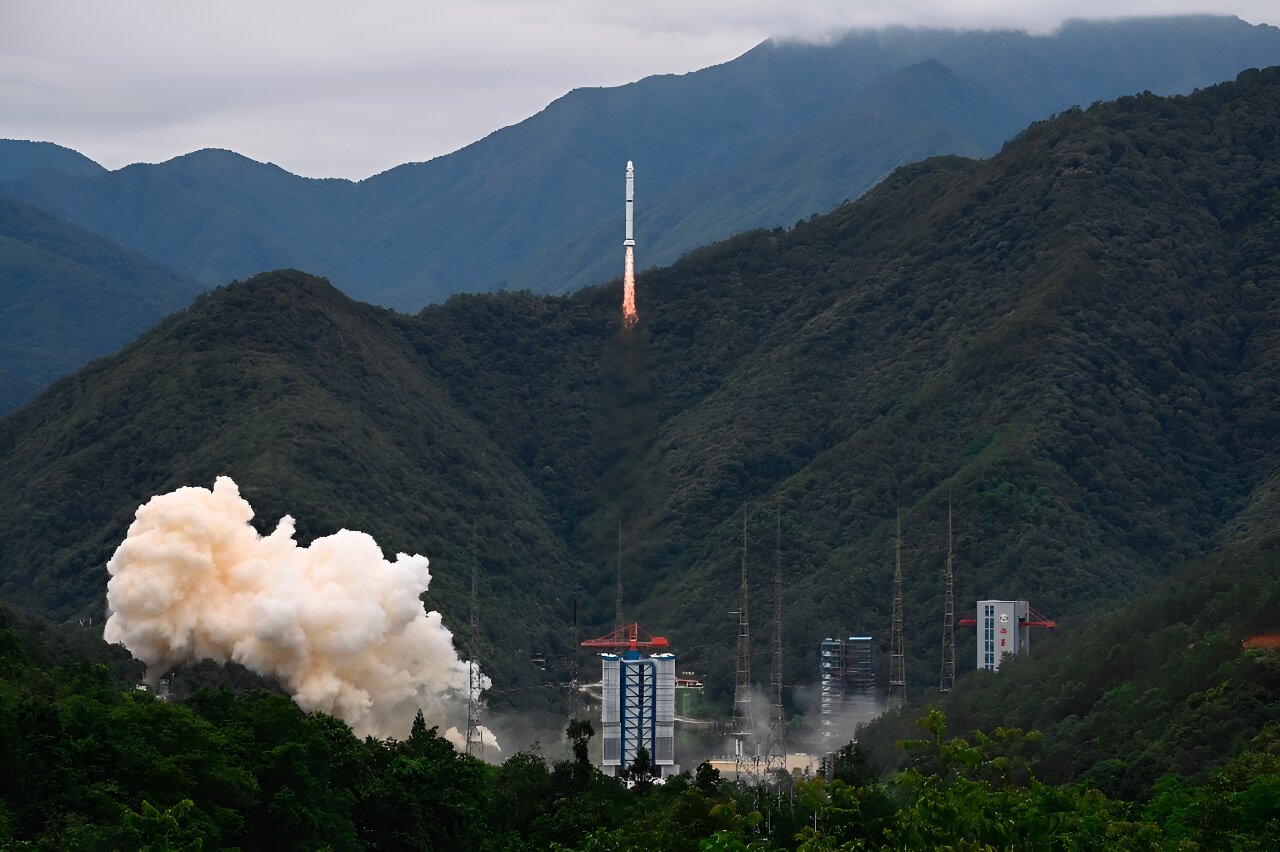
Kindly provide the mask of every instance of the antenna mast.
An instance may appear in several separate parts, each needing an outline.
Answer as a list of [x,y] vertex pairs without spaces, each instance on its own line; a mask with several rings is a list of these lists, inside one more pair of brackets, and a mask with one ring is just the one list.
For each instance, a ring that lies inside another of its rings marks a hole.
[[773,623],[771,685],[772,711],[770,721],[770,757],[779,759],[780,766],[786,754],[785,741],[785,726],[783,702],[782,613],[782,566],[780,512],[779,508],[776,519],[775,573],[774,580],[774,616]]
[[471,635],[469,645],[469,674],[468,713],[466,735],[466,753],[483,759],[483,743],[479,728],[479,706],[480,674],[478,660],[478,604],[477,579],[474,567],[471,574],[471,611],[470,615]]
[[578,658],[579,639],[577,599],[575,595],[572,606],[573,626],[572,643],[570,647],[570,666],[569,677],[570,699],[570,720],[577,720],[579,711],[578,670]]
[[955,638],[953,544],[953,508],[951,492],[949,488],[948,503],[948,532],[946,574],[946,583],[944,599],[944,616],[942,658],[940,685],[940,692],[948,692],[955,684]]
[[905,651],[903,616],[900,508],[898,509],[896,524],[894,585],[893,600],[890,656],[889,703],[892,708],[902,706],[906,700]]
[[742,564],[741,573],[738,640],[737,655],[737,670],[734,703],[733,732],[737,756],[741,757],[744,752],[744,740],[751,737],[754,732],[751,708],[750,642],[749,633],[747,554],[747,516],[745,507],[743,513]]

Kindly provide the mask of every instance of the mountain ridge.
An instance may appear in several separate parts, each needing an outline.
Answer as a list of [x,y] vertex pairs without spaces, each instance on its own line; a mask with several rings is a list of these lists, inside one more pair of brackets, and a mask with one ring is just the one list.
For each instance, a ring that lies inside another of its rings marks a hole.
[[[784,141],[815,119],[839,109],[848,91],[864,90],[908,66],[934,58],[1002,109],[1005,134],[1073,104],[1149,89],[1161,94],[1220,81],[1248,66],[1280,62],[1280,30],[1215,16],[1070,25],[1054,35],[902,29],[853,33],[825,47],[768,41],[734,60],[684,75],[660,75],[615,88],[573,90],[533,116],[448,155],[397,167],[355,183],[296,178],[272,181],[251,202],[223,184],[198,194],[172,180],[173,162],[143,168],[155,181],[113,172],[88,180],[65,175],[5,182],[1,188],[82,227],[91,228],[209,285],[286,265],[328,276],[356,297],[410,310],[460,291],[526,288],[561,293],[614,276],[617,235],[601,225],[615,210],[619,165],[632,158],[640,165],[641,264],[670,263],[689,248],[755,226],[786,225],[856,195],[900,162],[828,161],[829,191],[803,194],[775,205],[738,205],[731,195],[744,180],[756,181],[762,197],[787,196],[787,179],[736,171],[770,146],[781,146],[774,158],[804,161],[812,139],[803,135]],[[914,127],[900,117],[902,128],[920,132],[910,156],[960,153],[955,135]],[[645,205],[694,175],[705,182],[659,210]],[[718,211],[692,221],[688,212],[700,206]],[[487,242],[483,257],[471,247]],[[560,263],[572,257],[568,276]]]

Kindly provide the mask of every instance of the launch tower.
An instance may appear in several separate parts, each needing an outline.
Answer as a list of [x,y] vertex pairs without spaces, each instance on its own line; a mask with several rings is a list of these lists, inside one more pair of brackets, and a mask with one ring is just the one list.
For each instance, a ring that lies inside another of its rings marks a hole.
[[622,653],[602,653],[602,768],[607,774],[622,775],[634,762],[641,747],[648,752],[654,769],[665,777],[679,773],[674,757],[675,691],[675,655],[663,650],[646,656],[641,650],[667,649],[668,643],[664,637],[643,635],[637,624],[633,623],[609,635],[582,643],[583,647],[616,650]]
[[874,638],[868,635],[850,635],[845,638],[826,638],[820,644],[820,684],[821,734],[825,738],[847,739],[854,724],[869,720],[877,714],[878,704],[874,658]]
[[890,648],[890,663],[888,700],[891,707],[899,707],[906,704],[905,648],[902,586],[901,531],[900,510],[897,514],[895,544],[895,561]]

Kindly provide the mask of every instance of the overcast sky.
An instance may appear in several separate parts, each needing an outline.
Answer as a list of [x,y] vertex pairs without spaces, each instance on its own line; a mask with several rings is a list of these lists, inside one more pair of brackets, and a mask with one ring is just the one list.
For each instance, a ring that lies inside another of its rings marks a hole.
[[722,0],[607,2],[603,0],[366,0],[105,0],[0,0],[0,137],[53,141],[74,148],[112,169],[137,161],[157,162],[203,147],[228,148],[304,175],[362,178],[404,162],[431,159],[530,116],[573,87],[617,85],[656,73],[682,73],[730,60],[771,35],[819,40],[848,27],[899,24],[966,27],[1013,27],[1048,33],[1066,17],[1110,17],[1211,11],[1280,26],[1280,0]]

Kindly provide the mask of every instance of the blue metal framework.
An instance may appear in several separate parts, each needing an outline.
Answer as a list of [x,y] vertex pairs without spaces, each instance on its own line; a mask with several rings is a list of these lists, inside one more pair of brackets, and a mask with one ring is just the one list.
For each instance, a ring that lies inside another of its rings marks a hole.
[[646,749],[652,762],[656,763],[656,716],[657,690],[656,665],[652,659],[641,659],[637,651],[629,651],[620,662],[619,694],[622,764],[624,768],[632,765],[641,746]]
[[983,668],[994,671],[996,667],[995,642],[995,605],[985,604],[983,608],[982,620],[983,628]]

